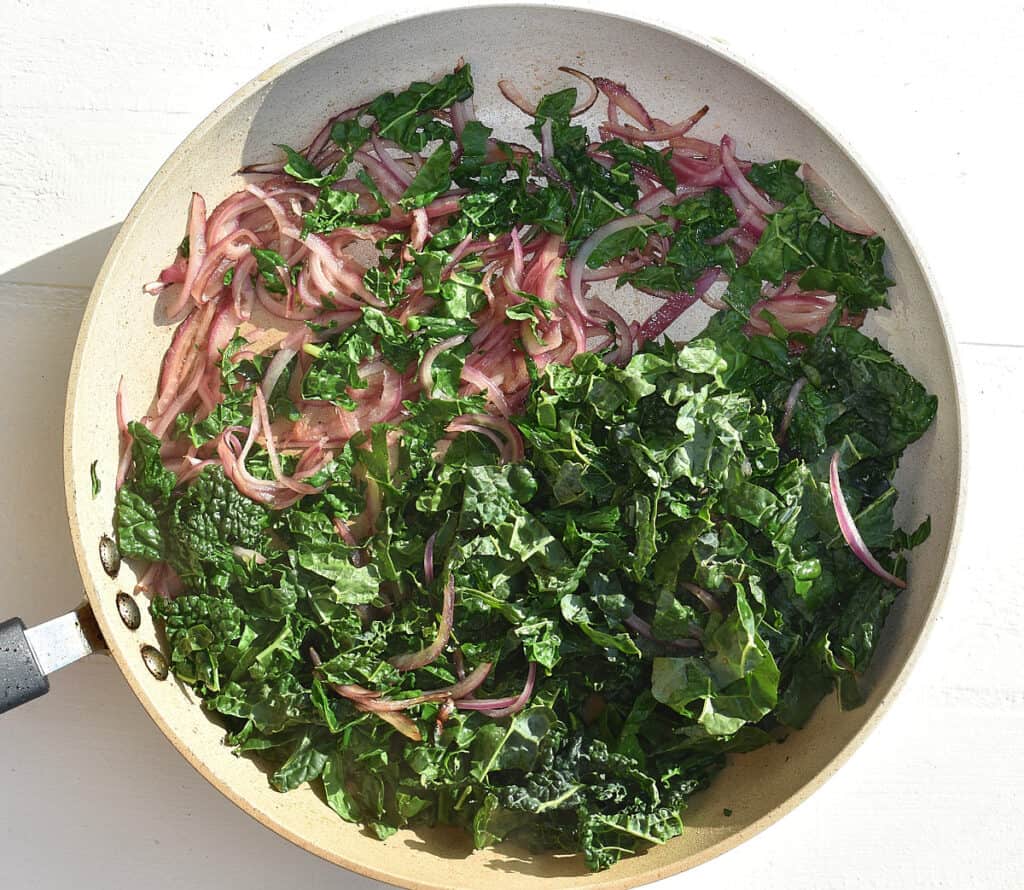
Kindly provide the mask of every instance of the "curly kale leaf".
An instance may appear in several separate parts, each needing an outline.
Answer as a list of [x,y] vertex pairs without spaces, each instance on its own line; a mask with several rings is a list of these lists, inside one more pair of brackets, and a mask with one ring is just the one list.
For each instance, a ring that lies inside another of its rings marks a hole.
[[132,437],[132,465],[131,476],[133,487],[138,494],[150,501],[167,500],[176,485],[176,475],[164,467],[160,455],[161,441],[140,423],[132,421],[128,423],[128,431]]
[[160,524],[160,519],[154,506],[136,491],[133,484],[125,483],[117,493],[115,524],[119,549],[124,557],[155,561],[163,558],[165,549],[165,537]]
[[235,546],[258,552],[269,543],[266,534],[270,521],[269,511],[240,493],[219,467],[207,467],[172,505],[167,522],[168,560],[188,587],[196,589],[225,588],[231,573],[242,563],[232,550]]
[[222,659],[226,652],[236,646],[242,634],[243,612],[229,599],[201,594],[172,598],[155,597],[150,608],[153,616],[162,621],[174,672],[178,678],[196,687],[199,691],[218,692],[222,686]]

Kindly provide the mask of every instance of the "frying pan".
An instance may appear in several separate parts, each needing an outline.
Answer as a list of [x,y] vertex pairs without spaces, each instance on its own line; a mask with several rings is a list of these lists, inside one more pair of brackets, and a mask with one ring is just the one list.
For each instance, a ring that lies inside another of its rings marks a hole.
[[[46,691],[45,674],[88,652],[106,647],[149,715],[188,761],[236,804],[282,836],[339,865],[403,887],[633,887],[681,871],[728,850],[784,815],[836,771],[869,731],[900,686],[935,612],[956,544],[962,489],[962,437],[955,360],[941,309],[908,236],[877,188],[840,142],[806,111],[751,71],[705,42],[626,19],[570,8],[504,6],[445,11],[328,38],[276,65],[237,92],[193,131],[158,172],[128,216],[99,275],[86,310],[70,375],[65,426],[65,480],[71,533],[88,600],[76,611],[26,632],[18,619],[0,624],[0,711]],[[478,112],[505,139],[519,139],[526,120],[497,94],[496,81],[507,77],[529,96],[564,85],[556,67],[568,65],[623,81],[661,118],[679,116],[707,102],[713,107],[701,133],[711,139],[730,131],[748,158],[794,157],[808,161],[885,237],[891,251],[892,310],[874,313],[866,331],[880,338],[939,399],[938,419],[927,435],[907,452],[896,480],[902,494],[897,519],[910,526],[931,515],[932,537],[912,555],[909,590],[896,602],[868,677],[868,703],[845,713],[830,698],[820,705],[807,727],[781,744],[736,757],[684,814],[688,829],[681,837],[597,874],[588,873],[579,856],[533,855],[512,845],[473,853],[465,835],[449,829],[403,831],[382,842],[334,816],[309,786],[283,795],[272,790],[258,761],[234,755],[222,742],[223,729],[204,713],[189,690],[169,678],[160,640],[143,602],[133,596],[134,568],[118,561],[110,545],[113,486],[91,497],[90,466],[96,460],[101,478],[113,479],[119,454],[113,402],[118,379],[125,377],[127,414],[139,416],[149,403],[170,332],[141,288],[168,261],[181,237],[190,193],[199,190],[211,206],[241,185],[238,168],[273,157],[273,143],[304,144],[328,116],[367,98],[448,71],[460,55],[473,64]]]

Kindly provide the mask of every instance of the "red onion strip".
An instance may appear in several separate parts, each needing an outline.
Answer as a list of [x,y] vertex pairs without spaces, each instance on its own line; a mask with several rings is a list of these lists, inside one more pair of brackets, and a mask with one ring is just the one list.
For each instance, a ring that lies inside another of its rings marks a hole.
[[588,92],[587,96],[580,100],[570,113],[570,117],[574,117],[590,109],[596,101],[598,97],[598,89],[595,82],[595,79],[590,77],[583,72],[567,66],[559,66],[558,70],[571,75],[584,82],[588,87]]
[[537,107],[526,99],[514,84],[507,80],[498,80],[497,86],[504,97],[526,114],[532,117],[536,115]]
[[421,668],[433,662],[441,652],[447,643],[451,633],[454,618],[455,596],[455,580],[453,574],[449,574],[443,593],[443,600],[441,618],[433,641],[426,647],[416,652],[396,656],[389,659],[389,663],[399,671],[407,671]]
[[413,174],[389,154],[375,132],[371,137],[372,144],[376,155],[384,167],[395,181],[399,183],[407,189],[414,179]]
[[613,220],[601,226],[587,237],[572,260],[569,275],[570,292],[574,302],[585,319],[590,320],[582,304],[582,286],[583,274],[589,257],[605,239],[623,230],[640,226],[654,224],[651,218],[641,213]]
[[258,417],[264,436],[264,441],[271,469],[277,482],[297,493],[303,495],[319,493],[320,489],[287,476],[283,473],[268,415],[266,400],[260,387],[255,387],[253,402],[253,414]]
[[642,130],[628,124],[619,124],[613,121],[606,122],[601,129],[611,135],[617,136],[635,142],[660,142],[667,141],[684,136],[708,112],[709,107],[705,105],[688,118],[676,124],[665,124],[661,122],[654,122],[653,128],[649,130]]
[[798,400],[801,392],[808,381],[806,377],[801,376],[794,383],[788,395],[785,403],[783,416],[781,420],[779,430],[776,437],[777,441],[780,445],[784,443],[789,426]]
[[907,588],[907,583],[883,568],[866,546],[846,503],[840,484],[839,471],[839,450],[833,453],[830,463],[829,482],[831,495],[838,524],[844,539],[854,554],[873,574],[902,589]]
[[551,119],[546,119],[541,126],[541,145],[542,149],[541,154],[543,160],[550,160],[554,155],[554,150]]
[[684,582],[680,585],[698,599],[705,607],[710,612],[721,613],[722,609],[716,598],[710,593],[703,588],[691,582]]
[[466,335],[458,335],[441,341],[428,349],[424,354],[418,373],[424,394],[429,398],[433,398],[433,388],[432,367],[435,360],[441,353],[464,343],[466,339]]
[[461,373],[461,379],[469,384],[487,392],[489,401],[502,416],[508,417],[511,413],[510,407],[501,389],[493,379],[469,364],[464,364]]
[[593,79],[596,86],[613,104],[639,123],[648,131],[654,130],[654,125],[652,119],[644,107],[628,90],[625,85],[602,77],[598,77]]
[[635,614],[632,614],[622,621],[626,626],[642,636],[653,641],[662,643],[667,646],[682,649],[698,649],[702,646],[698,640],[689,638],[678,638],[670,640],[662,640],[655,636],[651,625],[646,621]]
[[485,699],[465,698],[455,701],[455,706],[460,709],[467,710],[479,710],[486,716],[497,719],[512,715],[523,709],[529,701],[535,685],[537,670],[537,662],[530,661],[528,669],[527,678],[523,689],[517,696],[494,699]]
[[739,168],[736,161],[731,137],[723,136],[721,142],[721,154],[723,167],[731,182],[750,203],[763,213],[773,213],[776,209],[750,182]]
[[804,163],[801,168],[801,174],[812,202],[832,223],[849,232],[871,237],[877,233],[864,219],[850,208],[816,170],[809,163]]
[[422,735],[415,723],[409,716],[400,712],[392,712],[369,707],[360,700],[354,702],[355,708],[363,712],[371,713],[393,726],[400,733],[414,742],[422,742]]
[[434,579],[434,546],[437,532],[436,531],[429,536],[425,545],[424,554],[424,573],[427,583],[432,583]]
[[407,699],[396,700],[386,699],[362,699],[360,703],[373,712],[378,713],[401,711],[420,704],[448,699],[457,700],[466,696],[475,691],[486,679],[493,664],[489,662],[483,662],[463,679],[448,687],[432,691]]
[[186,275],[179,295],[167,310],[167,315],[172,318],[178,315],[184,308],[192,297],[193,284],[204,259],[206,250],[206,207],[204,199],[199,193],[193,192],[189,210],[187,232],[189,243],[189,254],[186,269]]

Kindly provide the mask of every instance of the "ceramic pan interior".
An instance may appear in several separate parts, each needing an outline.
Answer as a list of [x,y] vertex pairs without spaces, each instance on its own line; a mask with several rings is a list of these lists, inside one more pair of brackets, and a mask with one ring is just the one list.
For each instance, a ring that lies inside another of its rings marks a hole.
[[[961,486],[961,433],[954,363],[940,308],[906,234],[873,184],[842,147],[815,119],[765,81],[702,42],[621,18],[566,8],[505,6],[439,12],[366,31],[335,35],[277,65],[235,94],[183,142],[150,183],[123,226],[95,285],[78,341],[67,403],[65,467],[70,524],[87,593],[117,663],[148,712],[184,756],[228,797],[263,823],[301,846],[342,866],[406,887],[633,887],[682,870],[727,850],[786,813],[839,767],[894,693],[933,614],[953,547]],[[305,144],[327,116],[391,88],[442,74],[462,55],[474,66],[477,112],[505,138],[522,140],[525,118],[500,97],[495,85],[500,78],[511,78],[528,96],[569,82],[555,68],[564,64],[626,82],[658,117],[676,119],[707,102],[712,107],[700,134],[715,140],[725,129],[736,138],[740,152],[755,159],[793,157],[809,161],[885,236],[891,251],[893,310],[875,314],[870,328],[939,399],[938,419],[930,432],[907,453],[900,474],[900,520],[913,525],[930,513],[934,529],[928,542],[913,554],[909,589],[892,613],[868,679],[871,689],[867,705],[844,714],[831,699],[824,701],[807,727],[782,744],[735,758],[687,812],[684,836],[596,875],[586,872],[578,856],[532,856],[517,848],[472,852],[465,836],[453,831],[402,831],[383,843],[335,817],[309,787],[287,794],[275,793],[257,763],[234,756],[222,742],[223,730],[204,715],[187,690],[171,680],[159,682],[145,669],[139,647],[158,642],[147,614],[139,631],[128,631],[116,612],[115,593],[132,589],[134,577],[127,564],[113,581],[101,568],[96,542],[111,528],[112,486],[91,498],[89,464],[98,459],[101,478],[112,479],[119,452],[113,405],[117,381],[125,377],[128,415],[139,415],[148,405],[171,329],[155,327],[153,302],[141,290],[169,260],[182,235],[190,192],[203,192],[210,207],[239,186],[238,167],[274,157],[273,143]]]

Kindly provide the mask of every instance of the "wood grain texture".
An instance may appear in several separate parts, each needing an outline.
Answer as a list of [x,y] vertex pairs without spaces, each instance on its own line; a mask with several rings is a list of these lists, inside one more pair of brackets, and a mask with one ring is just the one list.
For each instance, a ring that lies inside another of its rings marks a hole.
[[[763,885],[792,888],[932,887],[1009,888],[1022,884],[1024,682],[1019,667],[1024,610],[1018,454],[1024,428],[1020,383],[1024,376],[1024,310],[1012,275],[994,275],[1017,239],[1020,188],[1014,167],[1001,159],[1018,143],[1022,90],[1016,61],[1024,36],[1021,7],[991,0],[960,6],[866,0],[827,20],[820,4],[799,0],[779,7],[740,0],[731,4],[594,3],[716,37],[817,110],[850,141],[910,224],[944,293],[964,365],[970,442],[968,519],[959,563],[940,620],[907,686],[877,730],[834,779],[780,823],[728,855],[658,887]],[[227,0],[213,6],[138,0],[127,15],[100,4],[38,4],[7,1],[0,67],[0,194],[8,225],[0,246],[1,491],[0,537],[7,545],[0,567],[1,612],[37,621],[73,606],[80,589],[65,524],[59,463],[65,374],[87,291],[122,217],[159,163],[207,112],[242,83],[293,50],[370,12],[383,16],[400,5],[382,0],[372,10],[316,0],[296,4]],[[112,665],[98,658],[53,677],[53,695],[3,717],[0,736],[6,806],[0,812],[0,845],[9,887],[111,886],[112,868],[123,869],[124,886],[372,888],[380,885],[335,869],[294,848],[242,814],[190,770],[147,719]]]

